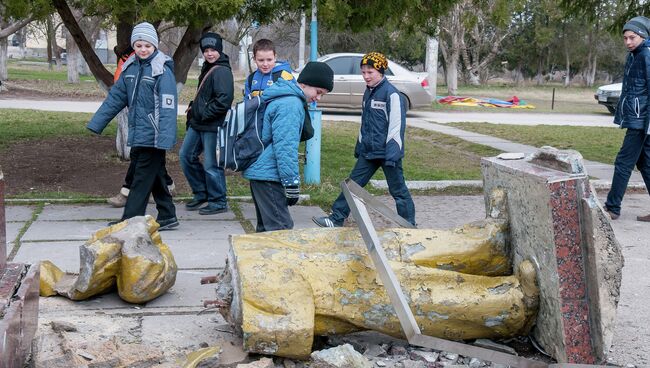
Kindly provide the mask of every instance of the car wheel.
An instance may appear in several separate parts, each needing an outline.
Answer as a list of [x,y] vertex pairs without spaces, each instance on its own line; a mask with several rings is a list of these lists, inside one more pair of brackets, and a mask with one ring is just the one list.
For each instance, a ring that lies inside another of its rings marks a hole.
[[615,115],[616,111],[616,107],[614,106],[610,106],[608,105],[606,106],[609,112],[613,115]]
[[405,113],[409,111],[410,109],[410,102],[408,98],[404,93],[400,93],[401,98],[404,100],[405,109]]

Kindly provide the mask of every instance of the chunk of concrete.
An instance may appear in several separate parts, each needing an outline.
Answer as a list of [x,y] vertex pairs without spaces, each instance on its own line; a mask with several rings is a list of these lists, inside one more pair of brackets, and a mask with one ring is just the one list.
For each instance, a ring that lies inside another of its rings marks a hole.
[[373,366],[363,355],[358,352],[349,344],[345,344],[343,345],[319,351],[313,352],[311,356],[313,363],[310,367],[317,368],[369,368]]

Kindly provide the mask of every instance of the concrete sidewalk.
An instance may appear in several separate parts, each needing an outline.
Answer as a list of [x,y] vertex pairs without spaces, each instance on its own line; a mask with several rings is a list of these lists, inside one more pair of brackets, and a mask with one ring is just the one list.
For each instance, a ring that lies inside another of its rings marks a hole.
[[[135,359],[159,359],[161,367],[176,367],[184,355],[202,346],[218,344],[229,347],[234,338],[228,325],[215,311],[203,309],[203,301],[215,298],[214,286],[199,284],[200,277],[214,275],[224,266],[229,234],[241,234],[255,226],[255,214],[253,204],[244,202],[231,202],[232,211],[214,216],[203,216],[184,210],[182,205],[177,206],[181,226],[176,230],[161,233],[163,241],[169,245],[179,266],[176,284],[168,293],[144,305],[126,304],[113,293],[80,302],[73,302],[61,297],[40,298],[39,327],[36,340],[40,350],[36,361],[52,367],[56,353],[52,345],[54,333],[50,325],[53,321],[71,323],[78,331],[65,333],[68,346],[79,355],[101,345],[114,346],[118,340],[122,350],[135,346],[142,354],[133,354]],[[7,206],[7,234],[11,260],[33,263],[43,260],[50,260],[66,271],[79,272],[78,247],[95,231],[105,226],[107,220],[118,218],[122,211],[102,205],[47,205],[41,206]],[[641,366],[650,364],[650,333],[645,327],[650,315],[650,247],[646,246],[650,235],[650,224],[635,221],[635,215],[650,212],[650,196],[633,194],[626,196],[623,214],[613,225],[626,257],[614,344],[610,354],[612,362],[622,365],[632,363]],[[446,229],[484,218],[483,196],[420,196],[413,199],[417,205],[417,221],[421,228]],[[310,218],[324,214],[319,207],[295,206],[290,209],[297,228],[315,227]],[[386,204],[394,206],[391,198],[381,197]]]

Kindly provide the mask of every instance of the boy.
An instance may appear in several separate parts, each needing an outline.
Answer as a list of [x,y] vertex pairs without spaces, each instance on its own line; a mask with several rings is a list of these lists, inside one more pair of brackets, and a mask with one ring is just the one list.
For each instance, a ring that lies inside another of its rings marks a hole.
[[310,62],[305,66],[296,83],[281,78],[264,92],[261,98],[267,104],[263,121],[262,138],[265,148],[258,158],[242,175],[250,181],[250,187],[256,211],[257,223],[256,231],[260,232],[293,228],[293,223],[288,207],[296,204],[299,198],[300,184],[298,157],[298,148],[305,118],[307,104],[318,100],[333,88],[333,71],[327,64],[320,62]]
[[[630,19],[623,27],[623,38],[625,45],[629,51],[625,66],[622,90],[619,102],[615,114],[614,123],[627,130],[620,150],[616,158],[612,184],[605,205],[605,209],[613,220],[619,219],[622,201],[632,170],[636,165],[642,175],[646,188],[650,190],[650,139],[647,139],[648,129],[650,94],[650,76],[648,72],[650,65],[650,45],[647,41],[650,31],[650,19],[641,16]],[[636,217],[638,221],[650,222],[650,215]]]
[[254,61],[258,69],[249,75],[245,84],[244,97],[249,98],[261,95],[265,89],[269,87],[280,78],[287,80],[294,80],[291,68],[287,62],[277,61],[275,47],[271,40],[265,39],[260,39],[253,45],[253,55]]
[[158,212],[157,221],[160,226],[159,230],[167,230],[179,226],[174,205],[165,181],[165,151],[172,149],[176,141],[177,119],[177,92],[172,59],[158,50],[158,38],[155,28],[150,23],[144,22],[134,26],[130,41],[135,52],[123,65],[121,75],[111,89],[107,97],[86,127],[94,133],[100,134],[109,122],[125,107],[129,108],[128,119],[129,123],[128,144],[131,148],[130,159],[134,164],[133,179],[122,217],[120,221],[145,214],[148,198],[152,193],[156,204]]
[[[377,170],[381,167],[386,177],[390,193],[395,200],[398,214],[411,223],[415,225],[415,207],[403,177],[402,160],[404,152],[405,110],[403,101],[397,89],[385,78],[384,73],[388,66],[386,57],[382,54],[377,52],[372,52],[363,56],[361,63],[361,72],[367,87],[363,97],[363,104],[361,128],[355,149],[355,155],[357,161],[349,177],[362,187],[366,185]],[[322,217],[313,217],[313,221],[320,227],[341,227],[350,213],[350,209],[342,192],[332,206],[332,215]]]
[[[216,154],[218,127],[222,125],[232,103],[234,95],[234,88],[233,77],[228,56],[223,53],[222,38],[217,33],[208,32],[201,37],[200,47],[205,59],[199,77],[199,84],[195,100],[191,102],[188,113],[188,129],[179,155],[182,169],[192,189],[193,199],[185,205],[186,209],[191,211],[198,210],[201,215],[209,215],[227,212],[226,185],[224,170],[218,166]],[[203,152],[203,165],[198,159]],[[207,201],[207,206],[200,208]]]

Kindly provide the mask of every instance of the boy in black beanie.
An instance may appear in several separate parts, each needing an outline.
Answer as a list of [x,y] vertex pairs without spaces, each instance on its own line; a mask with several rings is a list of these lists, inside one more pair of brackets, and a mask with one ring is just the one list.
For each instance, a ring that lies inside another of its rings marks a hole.
[[[362,75],[367,87],[363,97],[363,106],[360,132],[354,154],[357,160],[349,178],[361,186],[365,186],[379,168],[384,172],[388,185],[390,193],[395,200],[398,214],[415,226],[415,207],[409,191],[406,186],[402,168],[402,159],[404,155],[404,143],[406,119],[404,106],[405,102],[398,90],[383,76],[388,66],[387,58],[382,54],[377,52],[371,52],[363,56],[360,63]],[[332,215],[322,217],[313,217],[313,221],[320,227],[341,227],[350,213],[350,209],[342,192],[332,206]]]
[[[228,56],[223,53],[222,38],[216,33],[208,32],[201,37],[200,47],[205,59],[201,71],[195,99],[191,102],[187,112],[188,128],[179,154],[181,166],[193,193],[193,199],[185,205],[186,209],[191,211],[198,210],[201,215],[208,215],[220,213],[227,211],[226,190],[226,182],[223,168],[218,167],[216,152],[218,127],[222,125],[232,103],[234,95],[234,88],[233,77]],[[203,153],[203,164],[198,158]],[[200,207],[207,202],[206,207]]]
[[243,172],[243,176],[250,181],[251,194],[255,205],[257,221],[256,231],[260,232],[293,228],[293,222],[288,207],[294,205],[298,202],[300,190],[300,178],[298,160],[298,149],[307,111],[305,104],[320,100],[321,96],[331,91],[333,87],[333,71],[327,64],[320,62],[310,62],[305,67],[297,79],[297,83],[280,78],[263,92],[261,98],[266,104],[261,137],[265,148],[255,162]]

